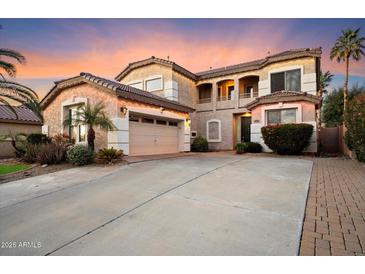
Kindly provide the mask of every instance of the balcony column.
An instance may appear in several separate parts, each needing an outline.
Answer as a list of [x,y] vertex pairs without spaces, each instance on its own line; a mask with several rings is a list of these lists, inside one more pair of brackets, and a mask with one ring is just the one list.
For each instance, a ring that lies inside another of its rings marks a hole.
[[234,103],[235,109],[238,109],[239,107],[239,81],[238,77],[235,77],[234,80]]
[[216,111],[217,99],[217,90],[218,90],[217,86],[217,82],[215,81],[213,81],[212,84],[212,97],[213,111]]

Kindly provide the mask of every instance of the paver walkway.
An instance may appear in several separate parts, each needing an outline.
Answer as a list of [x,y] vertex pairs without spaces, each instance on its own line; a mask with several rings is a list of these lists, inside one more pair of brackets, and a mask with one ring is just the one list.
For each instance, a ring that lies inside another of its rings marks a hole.
[[365,255],[365,167],[361,164],[355,161],[339,158],[315,158],[313,168],[306,210],[301,243],[300,255]]

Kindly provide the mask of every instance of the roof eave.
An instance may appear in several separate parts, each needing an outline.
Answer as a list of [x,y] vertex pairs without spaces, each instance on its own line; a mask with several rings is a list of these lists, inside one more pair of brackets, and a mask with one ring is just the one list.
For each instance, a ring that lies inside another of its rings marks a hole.
[[246,109],[251,110],[260,105],[266,104],[270,104],[282,102],[286,102],[303,101],[311,102],[317,105],[319,104],[321,100],[319,98],[309,97],[303,94],[304,95],[292,96],[281,96],[269,98],[258,98],[244,106]]
[[7,119],[0,119],[0,122],[3,123],[8,123],[25,124],[38,125],[42,125],[43,123],[39,121],[29,121],[23,120]]
[[[151,101],[149,103],[145,103],[142,99],[141,100],[137,100],[128,95],[131,95],[125,92],[121,92],[116,96],[129,100],[139,102],[156,106],[161,107],[161,104],[157,99],[155,100],[151,98],[147,98]],[[182,112],[191,113],[195,111],[196,110],[187,106],[179,105],[175,105],[174,107],[174,104],[171,100],[171,106],[165,106],[164,108],[168,109]],[[140,97],[142,98],[143,97],[135,94],[132,96],[136,97]],[[170,102],[165,102],[168,103]]]

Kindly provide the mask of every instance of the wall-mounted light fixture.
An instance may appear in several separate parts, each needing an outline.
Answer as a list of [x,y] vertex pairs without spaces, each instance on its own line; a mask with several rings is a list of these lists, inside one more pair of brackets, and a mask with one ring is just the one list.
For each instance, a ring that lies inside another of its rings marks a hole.
[[190,121],[191,122],[190,118],[186,118],[185,123],[186,126],[190,128],[190,123],[191,125]]
[[125,116],[127,114],[128,108],[126,106],[122,106],[121,108],[120,106],[120,112]]
[[165,109],[166,108],[160,107],[160,113],[162,114]]

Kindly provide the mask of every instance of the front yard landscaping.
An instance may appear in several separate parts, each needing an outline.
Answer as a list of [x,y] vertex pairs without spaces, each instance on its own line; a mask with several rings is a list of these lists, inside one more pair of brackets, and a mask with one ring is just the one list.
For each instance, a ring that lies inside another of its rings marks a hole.
[[27,169],[31,166],[23,164],[1,164],[0,167],[0,176],[3,175],[16,172],[19,171]]

